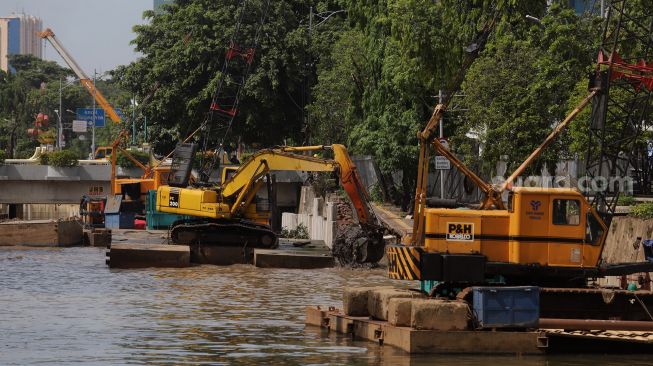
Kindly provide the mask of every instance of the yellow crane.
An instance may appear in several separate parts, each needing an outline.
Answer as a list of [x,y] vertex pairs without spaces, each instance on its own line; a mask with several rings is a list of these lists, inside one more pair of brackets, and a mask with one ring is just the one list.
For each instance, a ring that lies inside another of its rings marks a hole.
[[[414,210],[414,223],[412,235],[403,245],[388,246],[387,251],[390,278],[406,280],[420,280],[424,291],[435,294],[474,285],[494,283],[559,287],[585,287],[588,279],[610,275],[624,275],[653,270],[653,262],[607,264],[602,262],[601,257],[612,215],[604,206],[606,201],[596,199],[611,193],[616,199],[618,192],[597,192],[591,201],[576,188],[512,187],[512,182],[528,168],[590,101],[598,102],[594,107],[597,117],[602,108],[607,108],[606,100],[611,81],[624,77],[634,87],[635,93],[647,87],[650,93],[653,78],[645,62],[630,64],[622,60],[616,52],[601,49],[595,71],[591,76],[589,93],[501,185],[493,186],[476,175],[440,143],[435,133],[450,100],[436,106],[424,130],[418,133],[420,151]],[[426,191],[431,148],[452,162],[455,167],[477,185],[484,195],[477,209],[460,209],[429,207]],[[457,89],[467,66],[474,60],[469,57],[456,81],[453,90]],[[485,29],[478,44],[482,45],[493,26],[493,21]],[[611,37],[604,45],[616,47]],[[644,38],[648,41],[651,34],[646,34]],[[607,161],[603,155],[598,161]]]
[[121,122],[121,118],[115,110],[102,94],[95,86],[92,79],[87,75],[68,52],[58,39],[50,28],[38,33],[40,38],[48,40],[54,48],[79,79],[82,86],[88,91],[98,104],[106,113],[111,120],[116,123]]

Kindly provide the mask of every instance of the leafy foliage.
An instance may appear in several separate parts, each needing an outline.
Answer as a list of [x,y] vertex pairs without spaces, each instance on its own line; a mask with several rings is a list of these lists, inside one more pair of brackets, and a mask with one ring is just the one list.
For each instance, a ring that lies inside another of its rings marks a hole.
[[297,239],[309,239],[309,235],[307,227],[302,223],[299,223],[295,229],[292,229],[282,228],[282,232],[281,232],[280,236],[284,238]]
[[617,205],[622,206],[631,206],[636,204],[636,201],[634,197],[633,196],[625,195],[620,195],[617,201]]
[[[484,171],[490,171],[502,155],[508,155],[509,170],[513,170],[548,134],[554,125],[563,119],[587,93],[587,75],[591,68],[600,33],[600,19],[591,17],[579,17],[571,9],[555,4],[550,6],[542,21],[543,28],[522,21],[510,29],[505,28],[505,32],[496,34],[483,54],[469,70],[463,88],[465,94],[464,103],[469,109],[465,122],[458,128],[458,136],[467,131],[475,131],[484,147],[480,160],[484,162]],[[550,167],[562,157],[570,156],[574,151],[569,149],[570,139],[568,135],[547,148],[537,163],[531,169],[538,172],[543,163],[548,162]],[[572,137],[583,138],[572,134]]]
[[[178,1],[162,16],[146,11],[145,16],[150,19],[149,24],[134,27],[138,37],[133,42],[137,50],[145,56],[127,67],[119,68],[115,73],[126,87],[142,98],[155,89],[152,97],[144,108],[144,113],[151,118],[156,151],[168,153],[179,138],[185,138],[205,120],[211,96],[216,90],[227,45],[236,24],[238,0],[195,0],[191,1]],[[307,29],[302,25],[307,19],[309,3],[295,0],[271,1],[249,79],[245,84],[232,136],[234,141],[267,145],[281,144],[286,139],[302,141],[302,123],[305,67],[304,63],[308,41]],[[247,17],[240,31],[249,38],[248,44],[253,44],[257,19]],[[249,1],[248,13],[255,14],[263,7],[264,1]],[[315,2],[315,6],[329,6],[326,2]],[[216,141],[221,133],[213,133],[210,137]],[[214,131],[223,126],[212,126]]]
[[5,151],[1,150],[0,151],[0,165],[4,164],[6,158],[6,154]]
[[79,157],[75,151],[69,150],[62,150],[41,155],[41,164],[46,165],[57,167],[76,167],[79,163]]
[[[451,80],[456,78],[467,55],[465,49],[489,22],[496,23],[486,48],[466,74],[462,88],[462,113],[445,115],[445,132],[452,142],[452,149],[489,173],[501,155],[508,155],[509,171],[524,159],[586,94],[587,74],[591,69],[600,36],[600,18],[589,15],[579,16],[563,2],[500,0],[443,1],[399,0],[390,2],[342,0],[322,1],[281,0],[272,2],[250,77],[246,85],[230,143],[245,142],[257,147],[294,143],[328,144],[345,142],[353,154],[372,154],[380,170],[384,196],[396,187],[400,193],[392,197],[406,209],[412,196],[417,171],[418,145],[416,133],[423,129],[437,101],[438,90],[447,90]],[[227,43],[234,30],[238,0],[179,0],[162,15],[146,12],[149,23],[135,28],[138,35],[133,44],[145,57],[115,71],[114,76],[141,100],[155,90],[143,110],[150,119],[157,153],[166,153],[205,120],[211,95],[216,89]],[[549,148],[532,169],[585,151],[587,114],[583,112],[567,134]],[[307,27],[310,6],[317,13],[335,12]],[[256,21],[245,21],[242,30],[252,40]],[[541,18],[541,26],[528,21],[526,15]],[[260,9],[263,0],[250,2]],[[214,141],[222,135],[213,132]],[[481,145],[481,156],[475,151]]]
[[[133,168],[138,166],[122,152],[118,152],[117,165],[124,168]],[[129,154],[135,159],[144,165],[148,164],[150,159],[150,155],[148,153],[140,151],[129,151]]]
[[630,215],[636,217],[643,219],[653,219],[653,203],[640,203],[631,208]]
[[[69,109],[93,106],[92,98],[76,81],[69,79],[74,74],[67,68],[61,67],[55,62],[41,60],[29,55],[10,55],[8,60],[17,72],[7,74],[0,71],[0,150],[4,150],[9,158],[19,157],[23,158],[31,156],[39,143],[52,143],[56,136],[55,130],[60,112],[63,125],[70,124],[75,115]],[[41,136],[41,141],[27,136],[26,129],[34,127],[35,116],[39,113],[50,115],[50,131]],[[63,132],[68,148],[72,148],[80,156],[89,152],[90,141],[80,141],[69,128]],[[105,144],[113,140],[116,127],[109,124],[107,128],[97,129],[96,140],[97,144]],[[122,92],[115,87],[115,83],[100,81],[97,84],[107,98],[113,102]],[[123,96],[119,101],[124,102]]]

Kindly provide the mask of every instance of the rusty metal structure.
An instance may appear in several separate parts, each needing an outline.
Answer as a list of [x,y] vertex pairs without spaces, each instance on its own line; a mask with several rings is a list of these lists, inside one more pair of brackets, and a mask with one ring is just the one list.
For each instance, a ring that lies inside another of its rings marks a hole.
[[[593,97],[586,161],[586,181],[600,182],[608,185],[611,177],[631,177],[630,169],[642,193],[651,193],[652,160],[647,154],[643,133],[649,131],[653,124],[651,120],[651,96],[653,89],[653,9],[653,2],[646,6],[633,1],[614,0],[609,3],[596,68],[592,82],[596,85],[600,84],[602,91]],[[602,216],[608,226],[615,211],[619,190],[626,187],[602,186],[597,190],[586,189],[592,204]]]

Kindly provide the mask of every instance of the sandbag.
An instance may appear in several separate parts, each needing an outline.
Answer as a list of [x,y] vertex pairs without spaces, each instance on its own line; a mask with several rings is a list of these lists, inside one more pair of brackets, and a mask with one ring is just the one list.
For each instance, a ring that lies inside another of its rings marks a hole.
[[369,292],[368,297],[368,312],[371,317],[380,320],[388,320],[388,303],[391,298],[419,298],[425,296],[417,292],[405,289],[389,288],[377,288]]
[[391,298],[388,303],[388,323],[394,326],[411,326],[411,314],[412,304],[413,298]]
[[343,310],[346,315],[353,316],[369,316],[368,307],[368,295],[370,291],[374,289],[374,287],[348,287],[344,289],[343,296]]
[[435,330],[446,331],[465,330],[467,329],[469,313],[469,308],[466,303],[459,301],[438,300],[434,299],[432,300],[417,300],[412,302],[411,307],[411,326],[416,329],[425,330]]

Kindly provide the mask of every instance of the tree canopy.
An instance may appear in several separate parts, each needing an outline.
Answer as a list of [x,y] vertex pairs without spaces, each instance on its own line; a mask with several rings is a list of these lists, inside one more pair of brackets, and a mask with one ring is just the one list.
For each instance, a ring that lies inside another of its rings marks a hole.
[[[452,142],[452,149],[470,161],[483,161],[483,170],[488,174],[502,155],[507,155],[511,166],[521,162],[578,101],[594,61],[601,34],[601,18],[596,14],[576,14],[565,2],[538,0],[487,0],[453,1],[400,0],[394,1],[313,0],[309,1],[283,0],[270,2],[251,74],[245,88],[230,142],[242,141],[255,148],[281,144],[318,144],[345,143],[354,154],[372,154],[386,182],[399,190],[394,199],[406,207],[412,195],[417,170],[418,142],[415,134],[423,128],[437,102],[438,90],[447,91],[466,57],[466,48],[490,22],[495,25],[485,48],[466,73],[461,89],[461,113],[446,115],[445,132]],[[240,0],[178,0],[161,15],[145,12],[148,24],[135,27],[137,36],[133,43],[143,58],[114,72],[124,87],[141,99],[153,95],[142,109],[152,123],[151,132],[158,152],[165,153],[204,122],[231,36],[235,30]],[[545,153],[534,168],[578,152],[584,137],[572,130]],[[257,21],[244,21],[241,30],[252,44]],[[264,8],[265,0],[249,1],[253,13]],[[482,146],[479,156],[472,145]]]

